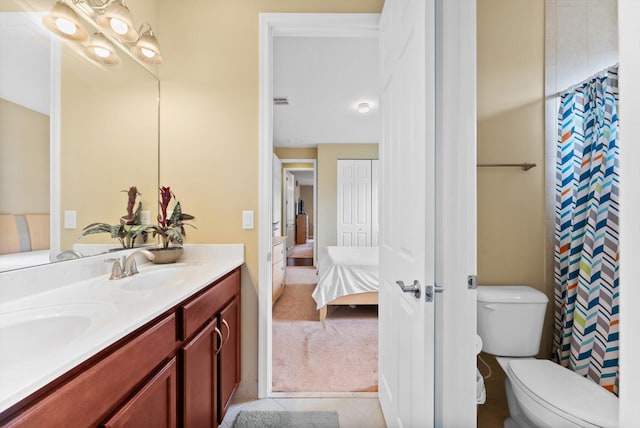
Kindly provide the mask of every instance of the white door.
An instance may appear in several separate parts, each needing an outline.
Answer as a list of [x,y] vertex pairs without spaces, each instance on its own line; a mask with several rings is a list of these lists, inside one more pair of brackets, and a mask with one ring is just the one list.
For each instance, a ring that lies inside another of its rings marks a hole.
[[[389,427],[429,427],[434,425],[434,304],[425,300],[425,286],[434,284],[434,202],[435,198],[434,175],[435,138],[434,133],[434,57],[434,33],[435,13],[433,0],[386,0],[380,20],[379,43],[381,66],[381,100],[382,134],[380,148],[381,175],[380,226],[379,365],[379,397],[386,422]],[[407,287],[417,283],[420,293],[403,292],[399,285],[399,281]]]
[[371,218],[371,160],[337,160],[337,167],[338,174],[337,181],[337,246],[371,246],[371,233],[372,229]]
[[378,246],[379,228],[379,160],[372,160],[371,167],[371,246]]
[[273,236],[281,236],[282,232],[282,181],[281,160],[273,153],[272,162],[272,205],[272,214]]

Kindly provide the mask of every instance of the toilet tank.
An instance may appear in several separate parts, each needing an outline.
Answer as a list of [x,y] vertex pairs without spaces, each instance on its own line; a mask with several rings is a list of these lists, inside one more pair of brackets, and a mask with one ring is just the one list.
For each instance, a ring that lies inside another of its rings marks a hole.
[[506,285],[502,286],[486,286],[477,286],[477,322],[478,334],[482,339],[483,345],[482,350],[487,353],[499,356],[524,357],[535,356],[539,351],[546,306],[549,300],[545,294],[529,286]]

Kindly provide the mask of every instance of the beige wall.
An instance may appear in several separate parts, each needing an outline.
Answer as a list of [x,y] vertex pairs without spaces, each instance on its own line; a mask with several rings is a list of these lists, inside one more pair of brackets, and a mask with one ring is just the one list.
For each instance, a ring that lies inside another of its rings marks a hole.
[[259,12],[380,12],[383,0],[259,0],[160,0],[160,23],[158,32],[165,60],[160,72],[161,82],[161,181],[174,187],[191,214],[195,215],[198,229],[190,235],[189,242],[210,243],[245,243],[245,264],[242,273],[242,378],[250,380],[257,380],[258,339],[258,230],[242,230],[241,225],[241,210],[254,210],[258,219],[259,87]]
[[0,214],[49,214],[49,116],[42,114],[0,98]]
[[480,284],[527,284],[547,293],[550,298],[541,352],[545,356],[550,353],[552,337],[553,284],[545,284],[545,258],[544,130],[544,0],[478,0],[478,98],[478,163],[535,162],[537,167],[525,172],[515,168],[478,168],[478,278]]
[[337,201],[336,197],[337,183],[337,159],[378,159],[378,144],[318,144],[318,169],[317,173],[318,185],[317,195],[318,201],[316,224],[316,234],[317,248],[320,255],[326,246],[335,246],[337,242]]

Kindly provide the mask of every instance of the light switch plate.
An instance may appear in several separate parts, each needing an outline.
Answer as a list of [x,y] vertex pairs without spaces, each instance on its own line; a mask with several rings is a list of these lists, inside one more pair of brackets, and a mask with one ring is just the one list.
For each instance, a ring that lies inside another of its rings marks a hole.
[[254,212],[252,211],[243,211],[242,214],[242,225],[243,229],[254,229]]
[[75,210],[65,210],[64,213],[64,229],[76,229],[76,220],[77,216]]
[[151,215],[150,211],[141,211],[140,214],[140,222],[144,225],[151,224]]

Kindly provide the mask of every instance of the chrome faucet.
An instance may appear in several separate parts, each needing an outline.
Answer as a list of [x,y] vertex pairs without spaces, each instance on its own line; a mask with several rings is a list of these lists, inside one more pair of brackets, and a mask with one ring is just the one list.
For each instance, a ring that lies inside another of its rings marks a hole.
[[131,253],[127,256],[122,256],[122,262],[117,258],[110,258],[105,260],[104,262],[113,263],[111,274],[109,278],[111,280],[121,279],[139,273],[135,260],[135,256],[139,254],[146,256],[149,260],[153,260],[155,256],[151,251],[140,249]]
[[137,266],[135,262],[135,255],[141,254],[145,256],[149,261],[154,260],[155,256],[152,252],[144,249],[140,249],[131,253],[123,259],[122,268],[124,276],[129,276],[134,275],[138,273]]
[[74,259],[78,258],[82,258],[84,256],[79,251],[73,250],[65,250],[58,254],[56,257],[57,260]]

